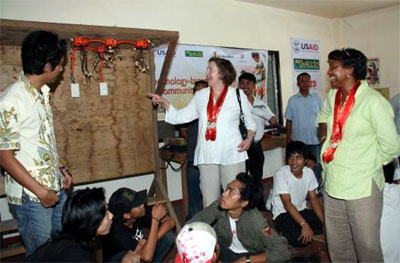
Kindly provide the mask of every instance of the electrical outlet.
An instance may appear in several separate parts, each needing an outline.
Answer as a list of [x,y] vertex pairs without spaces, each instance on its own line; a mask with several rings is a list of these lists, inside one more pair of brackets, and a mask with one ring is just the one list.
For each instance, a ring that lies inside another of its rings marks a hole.
[[77,83],[72,83],[71,86],[71,96],[74,97],[80,97],[80,91],[79,84]]
[[101,82],[100,84],[99,82],[100,88],[100,95],[103,96],[108,96],[108,90],[107,83],[105,82]]

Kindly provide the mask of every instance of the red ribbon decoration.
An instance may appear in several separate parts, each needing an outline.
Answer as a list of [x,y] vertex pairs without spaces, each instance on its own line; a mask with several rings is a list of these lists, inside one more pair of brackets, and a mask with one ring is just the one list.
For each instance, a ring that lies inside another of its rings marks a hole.
[[351,91],[348,98],[342,108],[340,106],[342,98],[342,90],[338,89],[335,99],[334,114],[332,135],[331,135],[328,148],[325,151],[322,156],[323,162],[327,163],[331,162],[334,158],[334,154],[338,146],[342,139],[344,126],[347,120],[347,118],[350,114],[353,107],[355,103],[355,94],[358,89],[360,85],[360,81],[357,81],[354,87]]
[[205,136],[207,141],[209,140],[214,141],[215,141],[216,137],[216,123],[218,115],[223,103],[226,96],[228,90],[228,86],[226,84],[223,90],[218,98],[216,103],[214,107],[214,93],[212,88],[210,88],[210,94],[208,103],[207,108],[208,120],[206,132]]

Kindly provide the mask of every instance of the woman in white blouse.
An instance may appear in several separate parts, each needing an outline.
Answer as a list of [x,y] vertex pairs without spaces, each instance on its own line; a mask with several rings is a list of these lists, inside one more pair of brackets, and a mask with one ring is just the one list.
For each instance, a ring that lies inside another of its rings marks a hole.
[[235,179],[236,175],[241,172],[245,172],[245,161],[248,157],[246,152],[250,146],[256,129],[256,125],[252,118],[250,105],[246,96],[241,89],[239,92],[241,100],[241,104],[247,130],[247,138],[243,140],[239,130],[239,121],[240,109],[236,92],[236,88],[229,86],[235,81],[236,73],[234,68],[230,61],[220,58],[212,57],[209,62],[206,72],[206,76],[209,87],[203,89],[197,92],[189,103],[185,108],[178,110],[173,107],[167,100],[156,94],[148,93],[154,105],[160,105],[166,109],[166,122],[176,125],[193,121],[199,118],[199,124],[198,137],[194,160],[194,165],[198,166],[200,171],[200,182],[203,198],[203,206],[206,207],[219,198],[221,183],[224,190],[229,182]]

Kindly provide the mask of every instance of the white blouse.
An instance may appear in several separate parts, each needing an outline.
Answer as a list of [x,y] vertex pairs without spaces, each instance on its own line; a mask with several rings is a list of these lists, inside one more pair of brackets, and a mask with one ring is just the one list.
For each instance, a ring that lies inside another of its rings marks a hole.
[[[199,129],[196,150],[195,149],[194,165],[207,164],[217,164],[226,165],[238,163],[247,160],[247,151],[239,152],[237,146],[243,141],[238,127],[240,111],[239,105],[236,94],[236,88],[229,87],[225,99],[218,115],[216,126],[216,141],[206,141],[205,135],[207,126],[207,108],[210,92],[210,86],[197,92],[189,103],[185,108],[178,110],[171,105],[166,113],[166,122],[175,125],[190,122],[199,118]],[[246,129],[256,131],[256,124],[253,120],[251,112],[251,106],[245,94],[240,90],[242,109],[245,119]]]

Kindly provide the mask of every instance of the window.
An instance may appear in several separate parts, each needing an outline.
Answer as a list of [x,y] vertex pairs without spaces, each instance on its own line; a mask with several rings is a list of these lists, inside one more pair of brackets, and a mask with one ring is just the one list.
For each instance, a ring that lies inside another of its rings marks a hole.
[[279,51],[268,51],[268,63],[267,88],[267,103],[270,108],[275,114],[278,118],[281,125],[283,125],[282,99],[281,92],[280,74]]

